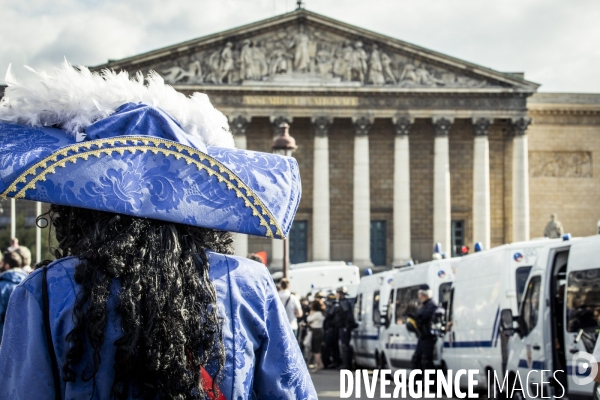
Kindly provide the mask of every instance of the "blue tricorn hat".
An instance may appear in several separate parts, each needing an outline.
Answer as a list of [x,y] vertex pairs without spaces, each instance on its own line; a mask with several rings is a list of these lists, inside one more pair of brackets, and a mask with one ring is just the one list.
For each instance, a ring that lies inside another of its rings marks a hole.
[[295,159],[278,155],[230,148],[233,142],[225,117],[211,106],[206,96],[198,94],[188,98],[165,85],[157,74],[147,76],[148,86],[141,77],[131,81],[126,74],[104,71],[100,76],[80,67],[76,69],[66,64],[51,75],[39,73],[39,80],[27,87],[18,83],[8,71],[7,86],[0,108],[0,196],[104,211],[272,238],[285,238],[290,230],[301,196],[301,185],[298,166]]

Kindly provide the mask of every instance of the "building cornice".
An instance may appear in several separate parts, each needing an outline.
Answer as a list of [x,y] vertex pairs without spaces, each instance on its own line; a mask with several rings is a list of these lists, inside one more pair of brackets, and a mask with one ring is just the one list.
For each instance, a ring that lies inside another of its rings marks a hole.
[[523,96],[529,96],[534,93],[532,91],[514,88],[414,88],[358,86],[279,86],[241,85],[237,86],[215,85],[172,85],[177,90],[183,92],[224,93],[241,94],[246,93],[250,94],[259,93],[263,94],[274,93],[288,93],[309,94],[313,93],[326,94],[375,95],[391,95],[402,94],[417,95],[421,94],[428,95],[436,95],[440,94],[447,95],[494,95],[503,94]]
[[531,116],[591,116],[600,115],[600,106],[572,105],[559,105],[553,104],[551,105],[544,105],[544,107],[534,106],[536,107],[529,106],[528,111]]

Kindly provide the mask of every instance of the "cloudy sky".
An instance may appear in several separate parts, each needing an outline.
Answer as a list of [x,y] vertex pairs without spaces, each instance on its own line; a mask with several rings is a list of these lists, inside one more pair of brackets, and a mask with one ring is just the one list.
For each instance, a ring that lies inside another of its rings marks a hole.
[[[542,84],[540,91],[579,92],[600,92],[600,0],[305,0],[306,9],[352,24],[500,71],[525,73],[527,79]],[[28,74],[21,66],[25,64],[37,69],[47,68],[61,62],[65,56],[73,64],[94,65],[156,49],[288,12],[295,8],[296,0],[168,0],[0,0],[1,19],[0,26],[0,77],[11,62],[18,77]]]

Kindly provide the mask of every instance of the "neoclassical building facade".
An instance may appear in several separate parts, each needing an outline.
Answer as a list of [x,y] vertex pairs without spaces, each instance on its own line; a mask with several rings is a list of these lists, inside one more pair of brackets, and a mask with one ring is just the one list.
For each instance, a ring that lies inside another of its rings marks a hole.
[[[550,214],[554,212],[573,235],[589,235],[597,232],[596,220],[600,219],[600,172],[592,161],[600,150],[600,96],[536,93],[539,85],[525,80],[523,74],[499,72],[331,19],[300,8],[294,12],[95,67],[144,73],[155,71],[181,93],[203,92],[228,117],[237,147],[268,152],[284,121],[299,147],[293,155],[299,161],[304,192],[290,237],[291,262],[341,260],[360,265],[401,265],[411,259],[425,261],[431,258],[434,243],[440,242],[444,251],[452,254],[457,246],[481,242],[485,248],[541,236]],[[264,249],[269,255],[269,264],[276,268],[282,264],[283,242],[237,235],[236,252],[242,255]]]

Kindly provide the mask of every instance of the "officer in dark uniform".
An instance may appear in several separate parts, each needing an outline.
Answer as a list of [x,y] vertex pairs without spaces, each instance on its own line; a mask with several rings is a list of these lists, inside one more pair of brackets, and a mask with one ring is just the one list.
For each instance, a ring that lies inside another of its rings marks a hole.
[[338,287],[337,292],[339,307],[336,311],[340,316],[339,332],[340,350],[341,367],[346,370],[350,366],[352,357],[350,345],[351,335],[352,330],[357,327],[354,317],[353,312],[354,303],[353,300],[347,297],[348,291],[347,287]]
[[427,283],[419,286],[418,297],[422,305],[417,311],[415,318],[417,324],[417,328],[419,332],[419,337],[416,349],[412,359],[412,365],[413,369],[434,369],[433,359],[434,347],[437,338],[432,329],[432,321],[438,307],[431,298],[433,293]]
[[341,326],[340,313],[337,312],[339,308],[339,303],[335,294],[331,293],[327,296],[326,305],[326,315],[324,321],[324,345],[322,351],[322,358],[326,368],[331,369],[337,368],[340,364],[339,335],[339,326]]

